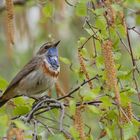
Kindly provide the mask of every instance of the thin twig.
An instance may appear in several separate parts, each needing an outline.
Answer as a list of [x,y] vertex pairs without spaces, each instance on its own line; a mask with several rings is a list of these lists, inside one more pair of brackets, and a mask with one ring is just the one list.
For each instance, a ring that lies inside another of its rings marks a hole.
[[119,32],[117,30],[116,32],[122,44],[130,55],[130,52],[128,48],[127,47],[127,46],[120,36]]
[[131,120],[130,119],[125,112],[121,106],[120,109],[120,110],[122,113],[126,118],[129,123],[132,124]]
[[[42,115],[38,115],[38,117],[48,120],[54,123],[55,122],[56,123],[60,123],[60,122],[55,120]],[[69,127],[69,125],[63,123],[64,126]]]
[[[93,36],[93,41],[94,51],[95,55],[93,56],[96,57],[97,55],[96,46],[94,37]],[[86,22],[89,27],[95,35],[98,33],[94,31],[88,20],[86,20]]]
[[[135,68],[136,68],[137,72],[140,73],[138,68],[137,67],[134,57],[132,48],[129,35],[128,28],[127,29],[127,39],[130,52],[132,64],[134,69]],[[134,81],[137,92],[139,92],[139,90],[137,82],[135,76],[135,69],[133,72],[133,81]],[[140,97],[138,95],[138,97],[140,101]]]
[[49,132],[51,133],[49,134],[55,135],[53,131],[49,128],[50,127],[39,120],[37,119],[35,120],[45,127],[48,131]]
[[135,32],[139,35],[140,35],[140,31],[139,33],[135,28],[137,27],[133,26],[135,27],[127,27],[129,31],[130,30],[131,30]]
[[97,37],[93,36],[95,35],[95,33],[93,34],[87,38],[87,40],[78,48],[81,49],[86,45],[86,44],[92,37],[97,40],[101,42],[101,40]]
[[36,127],[37,123],[36,120],[33,120],[34,130],[32,136],[33,134],[33,140],[38,140],[37,135],[37,125]]
[[132,62],[134,68],[136,65],[134,59],[133,51],[131,46],[130,39],[128,31],[128,28],[127,30],[127,36],[128,44],[131,56],[132,60],[131,58]]
[[64,130],[63,129],[63,121],[65,113],[64,107],[63,103],[60,103],[61,109],[60,122],[59,120],[60,127],[60,131]]
[[95,80],[93,79],[98,79],[96,78],[100,76],[97,75],[96,76],[86,81],[85,81],[79,86],[73,90],[71,91],[67,94],[66,95],[59,98],[56,100],[61,100],[67,97],[71,97],[72,94],[79,90],[79,89],[90,81]]
[[41,101],[37,104],[36,105],[29,113],[27,116],[27,121],[28,123],[31,119],[32,115],[38,108],[44,101],[43,99],[42,101]]
[[72,4],[67,0],[64,1],[70,6],[75,7],[76,7],[76,6]]

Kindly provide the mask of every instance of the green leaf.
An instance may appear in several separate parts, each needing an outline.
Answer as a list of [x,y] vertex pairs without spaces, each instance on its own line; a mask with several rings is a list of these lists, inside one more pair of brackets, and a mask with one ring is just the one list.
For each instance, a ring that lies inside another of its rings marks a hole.
[[50,2],[51,3],[47,3],[47,4],[43,9],[43,13],[45,16],[46,17],[52,17],[54,11],[54,7],[52,3]]
[[87,14],[87,7],[85,2],[80,1],[80,3],[79,1],[76,5],[76,15],[79,16],[86,16]]
[[58,140],[56,139],[61,140],[65,140],[64,136],[61,134],[56,134],[54,135],[49,137],[48,140]]
[[5,135],[8,128],[7,126],[8,122],[8,116],[6,115],[2,115],[4,116],[0,116],[0,121],[1,119],[0,124],[0,137],[3,137]]
[[21,128],[24,130],[27,130],[28,129],[24,122],[19,120],[13,120],[12,122],[16,124],[16,127]]
[[123,71],[119,70],[117,73],[117,77],[121,79],[128,79],[128,78],[129,74],[128,76],[129,72],[127,71]]
[[113,42],[113,48],[118,48],[119,43],[120,41],[117,34],[115,29],[113,28],[115,27],[110,27],[109,30],[111,36],[110,37]]
[[112,133],[110,129],[108,128],[106,128],[106,130],[107,134],[110,139],[112,138]]
[[109,97],[107,96],[105,96],[101,98],[102,103],[103,101],[103,105],[104,107],[108,107],[112,106],[112,103]]
[[115,60],[120,60],[121,59],[121,55],[123,55],[119,52],[115,52],[114,57]]
[[135,88],[129,88],[128,93],[131,94],[137,94],[137,92]]
[[100,110],[96,107],[92,105],[89,105],[87,106],[90,111],[96,114],[99,114],[100,112]]
[[94,11],[92,12],[98,16],[103,15],[105,11],[105,8],[97,8],[96,10],[92,10]]
[[128,104],[128,102],[130,102],[129,96],[128,96],[127,92],[124,92],[120,94],[121,100],[122,107],[123,106],[127,106]]
[[138,15],[136,15],[136,20],[135,20],[137,25],[140,25],[140,16]]
[[31,108],[33,103],[34,103],[34,99],[30,98],[26,99],[28,98],[21,97],[16,98],[14,100],[14,104],[18,106],[22,104],[23,105],[27,105],[25,106],[29,105],[27,106]]
[[92,92],[86,92],[79,94],[83,97],[83,101],[91,101],[95,99],[96,97],[96,95]]
[[75,114],[76,108],[76,104],[75,100],[71,100],[69,103],[69,108],[70,106],[69,110],[70,108],[70,114],[73,115]]
[[108,37],[108,33],[106,29],[107,27],[106,21],[104,17],[105,16],[100,16],[102,17],[98,17],[95,21],[96,29],[97,27],[99,31],[100,29],[101,33],[99,35],[98,33],[98,38],[107,38]]
[[81,51],[82,55],[84,56],[88,55],[88,52],[86,48],[82,48]]
[[19,97],[14,99],[14,104],[18,106],[22,104],[23,105],[25,105],[27,98],[26,101],[23,97]]
[[127,140],[131,138],[136,135],[136,134],[138,130],[138,128],[133,125],[134,124],[128,123],[124,125],[123,128],[124,136],[124,140]]
[[14,110],[14,114],[15,116],[19,115],[23,115],[29,112],[30,110],[30,108],[26,105],[27,106],[19,105],[21,106],[17,106]]
[[101,88],[99,87],[94,87],[96,88],[92,89],[92,91],[94,94],[98,94],[101,90]]
[[88,140],[94,140],[92,134],[89,134],[91,135],[87,138],[85,139]]
[[121,38],[125,38],[126,37],[126,33],[125,28],[123,25],[119,24],[117,27],[118,30]]
[[123,10],[121,6],[117,4],[112,4],[112,8],[117,12],[121,12]]
[[117,140],[117,138],[115,138],[115,128],[113,123],[110,127],[110,125],[107,127],[105,129],[109,138],[110,139]]
[[86,40],[86,38],[84,37],[80,37],[80,39],[78,41],[78,47],[80,47]]
[[84,29],[89,35],[93,35],[93,33],[92,29],[84,28]]
[[75,129],[72,125],[69,130],[71,134],[74,139],[75,140],[80,140],[78,139],[79,135],[76,129],[76,127]]
[[115,109],[112,109],[107,111],[108,113],[107,118],[113,121],[117,122],[117,118],[118,120],[117,116],[118,118],[117,113]]
[[8,83],[5,79],[0,76],[0,90],[4,91],[6,88],[8,84]]
[[68,58],[60,57],[59,56],[60,61],[66,64],[70,64],[71,63]]
[[102,68],[104,68],[104,64],[103,66],[104,62],[103,56],[99,55],[101,56],[97,56],[96,59],[96,63],[97,67],[101,69]]
[[3,115],[5,115],[6,111],[6,106],[2,106],[0,109],[0,113],[1,117]]

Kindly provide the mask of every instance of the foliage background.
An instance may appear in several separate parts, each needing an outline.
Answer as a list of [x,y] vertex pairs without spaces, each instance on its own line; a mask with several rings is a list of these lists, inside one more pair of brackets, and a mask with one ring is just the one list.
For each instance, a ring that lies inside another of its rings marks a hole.
[[[23,4],[14,6],[14,25],[15,33],[14,31],[15,44],[11,47],[7,40],[6,13],[4,6],[4,1],[0,0],[0,4],[1,8],[0,13],[0,89],[4,90],[9,82],[28,60],[33,57],[40,46],[47,41],[52,41],[61,40],[61,44],[59,50],[61,65],[61,72],[59,78],[59,82],[64,92],[67,93],[72,89],[78,86],[85,79],[84,75],[80,70],[80,64],[78,58],[78,49],[93,32],[86,22],[86,18],[97,33],[97,36],[104,41],[110,38],[113,42],[114,50],[113,54],[115,61],[117,70],[117,76],[120,81],[118,83],[121,93],[121,98],[123,105],[131,101],[134,114],[139,118],[139,85],[140,81],[139,74],[135,70],[135,76],[138,87],[137,90],[134,82],[132,72],[134,68],[132,64],[131,56],[127,51],[121,41],[123,41],[129,50],[129,47],[124,25],[119,25],[117,22],[117,18],[114,22],[115,26],[110,28],[109,32],[106,25],[108,25],[104,17],[104,13],[107,7],[101,5],[105,1],[87,0],[73,0],[69,1],[59,0],[22,0]],[[102,132],[106,132],[102,140],[114,139],[120,139],[118,124],[118,117],[117,109],[111,104],[114,94],[105,90],[105,81],[106,79],[104,71],[104,63],[101,51],[101,43],[97,40],[91,38],[87,43],[82,53],[86,64],[86,68],[90,77],[94,77],[97,74],[102,76],[97,82],[96,79],[93,83],[94,88],[90,90],[87,85],[74,94],[75,99],[70,99],[70,107],[66,108],[67,112],[64,122],[68,125],[65,129],[76,139],[78,139],[77,132],[74,128],[73,120],[68,117],[67,115],[72,116],[75,114],[75,103],[79,101],[93,101],[98,97],[104,103],[98,108],[89,106],[85,107],[82,114],[84,124],[84,133],[87,135],[88,139],[97,139],[101,136]],[[139,44],[140,32],[140,27],[139,29],[140,21],[139,12],[140,4],[139,0],[123,0],[125,1],[111,2],[111,6],[115,12],[124,12],[126,23],[129,28],[135,27],[136,31],[130,29],[129,33],[134,56],[137,68],[139,69],[140,48]],[[11,129],[11,122],[14,122],[17,128],[20,128],[25,131],[24,134],[25,139],[31,139],[34,127],[33,125],[25,124],[21,121],[17,119],[12,121],[10,119],[11,117],[26,113],[31,109],[31,104],[33,101],[26,98],[19,98],[14,100],[16,107],[14,107],[10,104],[0,109],[0,137],[7,137],[7,131]],[[122,126],[124,129],[124,139],[129,139],[135,136],[138,140],[140,136],[139,131],[139,123],[133,118],[132,123],[128,123]],[[55,138],[66,139],[59,130],[52,130],[57,133],[53,136],[39,124],[37,126],[37,134],[39,139],[57,139]],[[55,110],[45,114],[45,115],[58,121],[59,111]],[[50,126],[54,128],[58,128],[58,124],[47,120],[43,120]],[[97,57],[95,55],[94,40],[96,44]],[[53,97],[57,97],[54,89],[53,91]]]

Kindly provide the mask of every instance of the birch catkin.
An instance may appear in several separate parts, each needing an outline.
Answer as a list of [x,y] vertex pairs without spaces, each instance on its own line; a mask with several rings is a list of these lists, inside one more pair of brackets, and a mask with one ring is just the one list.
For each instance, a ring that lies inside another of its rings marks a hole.
[[115,23],[115,19],[116,15],[114,9],[110,6],[112,5],[107,5],[107,8],[104,14],[105,18],[106,18],[107,24],[110,28],[111,25],[113,27]]
[[[124,107],[122,107],[123,111],[121,114],[121,120],[122,124],[126,125],[124,124],[131,122],[133,118],[133,114],[131,102],[128,102],[128,105]],[[128,139],[130,140],[136,140],[136,137],[134,136],[130,138]]]
[[117,78],[116,73],[115,64],[112,51],[112,42],[109,40],[105,41],[102,45],[102,51],[104,59],[105,66],[106,78],[107,78],[106,82],[109,90],[113,90],[115,94],[116,101],[119,105],[120,103],[120,98],[119,91],[117,83]]
[[[82,72],[85,76],[88,81],[90,78],[85,65],[83,57],[81,52],[81,48],[79,48],[78,51],[78,56],[81,68]],[[88,82],[90,89],[93,89],[92,81],[90,81]]]
[[[106,78],[107,78],[106,82],[109,90],[113,90],[115,94],[116,103],[119,105],[120,105],[120,98],[119,89],[117,83],[117,77],[116,73],[115,64],[112,51],[112,42],[109,40],[105,41],[102,45],[102,51],[104,59],[105,66]],[[122,107],[123,111],[119,110],[120,112],[120,118],[119,118],[121,123],[123,124],[127,123],[132,120],[133,117],[131,104],[129,101],[128,106],[124,107]],[[135,137],[134,137],[129,140],[135,140]]]
[[120,19],[120,21],[124,28],[125,32],[126,35],[127,33],[127,26],[125,20],[124,13],[122,12],[118,12],[118,15]]
[[[58,97],[61,96],[65,96],[66,94],[63,89],[60,85],[59,82],[56,82],[55,85],[56,93]],[[68,102],[69,102],[69,99],[65,98],[64,100]]]
[[123,125],[124,124],[130,122],[132,119],[133,118],[132,107],[131,103],[129,102],[127,106],[126,107],[122,107],[123,110],[122,117],[121,116],[122,119],[121,118]]
[[14,27],[13,23],[14,15],[14,9],[13,11],[14,7],[13,4],[13,0],[6,0],[6,4],[7,16],[6,20],[7,28],[8,39],[9,43],[14,44]]
[[24,131],[22,129],[18,128],[11,128],[8,132],[7,136],[7,140],[13,140],[11,139],[16,138],[16,140],[24,140]]
[[76,108],[76,111],[74,117],[74,125],[79,134],[79,136],[80,140],[86,140],[86,137],[84,131],[84,123],[82,117],[81,110],[81,106],[80,106]]

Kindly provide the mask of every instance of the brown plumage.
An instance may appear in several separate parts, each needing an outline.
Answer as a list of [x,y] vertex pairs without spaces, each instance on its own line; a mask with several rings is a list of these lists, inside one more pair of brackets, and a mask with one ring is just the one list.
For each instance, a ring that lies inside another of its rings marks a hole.
[[[29,61],[23,68],[15,77],[13,80],[12,80],[0,99],[0,107],[6,103],[9,99],[24,95],[30,97],[35,97],[39,98],[42,94],[43,93],[51,88],[54,83],[55,83],[58,76],[59,72],[60,69],[58,64],[59,64],[57,59],[58,59],[56,46],[58,45],[60,41],[58,42],[53,44],[49,43],[45,43],[39,50],[36,56]],[[50,49],[53,48],[50,52],[48,50]]]

